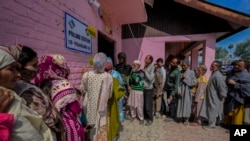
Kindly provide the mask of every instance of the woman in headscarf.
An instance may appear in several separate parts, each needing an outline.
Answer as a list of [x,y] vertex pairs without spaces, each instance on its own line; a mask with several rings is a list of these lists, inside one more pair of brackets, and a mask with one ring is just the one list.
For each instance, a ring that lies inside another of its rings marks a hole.
[[10,53],[15,60],[18,60],[20,54],[22,49],[22,45],[20,44],[16,44],[18,45],[8,45],[0,46],[0,50],[1,49],[8,52],[9,53]]
[[89,139],[92,141],[97,141],[95,140],[102,141],[107,141],[108,139],[107,130],[108,132],[107,117],[107,106],[108,100],[112,95],[112,85],[113,81],[112,77],[109,73],[105,72],[105,67],[107,60],[107,56],[103,53],[97,53],[94,57],[93,63],[94,63],[93,71],[89,71],[83,74],[82,80],[81,83],[81,91],[86,94],[85,95],[84,102],[85,107],[85,111],[89,124],[95,124],[94,128],[89,131]]
[[17,93],[12,90],[15,88],[17,82],[20,77],[20,73],[18,71],[18,64],[14,58],[8,52],[1,49],[0,50],[0,89],[4,91],[8,91],[9,96],[12,97],[14,96],[14,100],[6,112],[7,114],[11,114],[15,117],[13,123],[8,125],[11,130],[13,124],[13,129],[12,129],[10,137],[10,141],[16,141],[20,140],[27,141],[51,141],[55,140],[52,134],[52,132],[47,126],[44,122],[42,116],[41,116],[28,107],[26,105],[24,100],[16,94]]
[[35,84],[41,87],[44,93],[48,95],[51,99],[56,108],[59,112],[64,123],[66,131],[66,137],[67,141],[83,141],[84,139],[84,129],[78,119],[79,113],[80,115],[81,110],[80,106],[77,100],[77,97],[75,89],[72,85],[68,80],[69,73],[69,69],[66,63],[66,61],[64,57],[58,54],[48,54],[50,55],[46,55],[42,56],[39,66],[40,71],[39,72],[35,79]]
[[[50,129],[52,129],[55,133],[58,141],[65,141],[66,139],[66,134],[62,120],[57,110],[56,110],[49,97],[41,91],[41,89],[36,86],[31,82],[35,77],[39,71],[38,66],[38,60],[37,53],[33,50],[27,46],[23,46],[19,53],[18,62],[20,64],[21,80],[17,82],[15,89],[18,95],[26,100],[26,105],[35,111],[42,116],[43,116],[44,121]],[[14,48],[16,47],[12,46],[10,47]]]
[[113,78],[113,93],[111,98],[109,99],[108,104],[109,125],[108,134],[108,141],[114,141],[118,140],[119,136],[119,127],[120,129],[123,127],[121,126],[124,119],[123,104],[123,97],[125,94],[126,90],[124,84],[125,86],[125,84],[120,74],[120,73],[113,69],[113,65],[112,60],[110,57],[108,57],[105,69],[106,72],[110,73]]

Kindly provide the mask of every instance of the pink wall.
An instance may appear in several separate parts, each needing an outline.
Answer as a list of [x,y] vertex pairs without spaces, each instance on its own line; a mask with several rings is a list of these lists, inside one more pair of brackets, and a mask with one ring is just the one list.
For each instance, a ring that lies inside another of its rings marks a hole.
[[[152,55],[154,59],[154,63],[155,62],[157,58],[162,57],[164,60],[165,56],[165,42],[155,42],[150,39],[152,38],[145,38],[141,39],[124,39],[122,43],[123,49],[122,49],[127,55],[128,56],[127,63],[132,64],[132,63],[135,59],[139,59],[140,60],[142,64],[141,67],[143,68],[145,63],[144,62],[144,58],[148,55]],[[137,44],[136,41],[140,42],[140,44]]]
[[0,40],[0,45],[17,44],[23,44],[31,47],[37,51],[40,56],[47,53],[58,53],[64,55],[68,62],[69,67],[71,68],[71,72],[70,79],[77,87],[80,83],[81,75],[82,77],[81,70],[82,66],[88,66],[88,58],[94,55],[97,51],[97,38],[92,38],[92,50],[93,54],[91,55],[72,51],[65,48],[64,39],[64,12],[67,12],[78,19],[86,24],[94,27],[107,36],[111,39],[115,41],[115,51],[120,53],[122,44],[121,41],[121,26],[113,21],[112,26],[113,31],[111,36],[105,31],[105,27],[101,18],[99,17],[97,8],[89,5],[87,0],[76,0],[72,1],[68,0],[48,0],[50,1],[42,0],[0,0],[0,33],[1,31]]
[[211,34],[209,35],[208,36],[209,40],[206,40],[205,46],[203,49],[204,54],[203,55],[203,62],[206,66],[208,69],[207,76],[210,76],[211,74],[210,68],[211,64],[215,59],[215,49],[216,39],[214,37],[216,36]]
[[[214,33],[208,33],[210,34],[205,34],[187,35],[175,36],[155,37],[139,38],[127,39],[123,39],[122,42],[122,50],[127,53],[128,56],[127,63],[131,64],[134,59],[138,59],[142,61],[142,68],[144,65],[144,60],[145,56],[149,54],[153,56],[155,60],[160,57],[164,58],[164,60],[166,55],[165,52],[165,42],[176,42],[181,41],[179,42],[186,41],[205,41],[205,47],[203,53],[204,51],[203,61],[208,68],[215,57],[215,45],[216,37]],[[209,70],[206,75],[210,76],[211,72]],[[195,60],[191,60],[193,61],[198,62],[197,58],[196,56]]]

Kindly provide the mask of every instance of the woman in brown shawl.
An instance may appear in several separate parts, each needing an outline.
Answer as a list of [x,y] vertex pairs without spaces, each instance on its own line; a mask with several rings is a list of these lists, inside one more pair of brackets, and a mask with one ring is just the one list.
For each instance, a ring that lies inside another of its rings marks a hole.
[[[56,135],[58,141],[65,141],[66,139],[66,135],[64,130],[64,126],[59,114],[52,103],[49,97],[42,92],[40,88],[31,83],[32,79],[36,76],[39,70],[38,69],[38,60],[37,53],[30,48],[26,46],[23,46],[20,51],[20,53],[11,54],[15,57],[13,58],[18,58],[18,61],[20,65],[21,79],[21,80],[17,82],[15,89],[18,95],[19,95],[26,100],[26,105],[30,108],[37,112],[39,114],[43,116],[43,120],[47,125]],[[11,48],[15,48],[15,46],[12,46],[8,48],[10,49]],[[11,50],[16,50],[17,52],[17,49],[13,49]],[[20,56],[15,56],[18,55]]]

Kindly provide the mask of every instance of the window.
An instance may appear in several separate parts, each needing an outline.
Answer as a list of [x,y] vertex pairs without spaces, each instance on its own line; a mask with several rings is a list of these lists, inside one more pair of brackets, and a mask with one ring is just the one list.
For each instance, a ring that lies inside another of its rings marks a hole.
[[198,65],[201,65],[203,62],[203,49],[201,49],[203,48],[199,49],[198,54]]

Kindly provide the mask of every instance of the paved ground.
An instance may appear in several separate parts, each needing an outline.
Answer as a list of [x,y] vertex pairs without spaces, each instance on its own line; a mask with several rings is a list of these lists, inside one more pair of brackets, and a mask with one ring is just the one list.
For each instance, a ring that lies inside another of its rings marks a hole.
[[181,123],[171,122],[166,122],[165,123],[163,119],[156,119],[152,125],[151,126],[139,125],[139,121],[137,121],[131,122],[127,120],[123,123],[124,127],[124,130],[120,133],[120,137],[118,141],[229,141],[229,135],[224,128],[218,126],[214,129],[204,129],[200,126],[186,126]]

